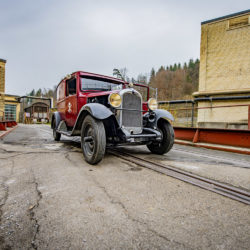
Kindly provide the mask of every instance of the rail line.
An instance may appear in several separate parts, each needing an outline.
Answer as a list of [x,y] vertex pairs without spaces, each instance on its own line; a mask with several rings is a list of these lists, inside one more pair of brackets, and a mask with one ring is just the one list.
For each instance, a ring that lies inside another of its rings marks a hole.
[[144,159],[126,152],[123,152],[117,149],[109,149],[108,152],[115,156],[136,164],[142,167],[147,168],[152,170],[166,175],[183,181],[190,184],[194,185],[207,190],[220,194],[231,199],[236,200],[245,204],[250,205],[250,192],[243,189],[231,186],[230,185],[213,180],[190,173],[184,170],[177,169],[169,165],[163,165],[163,164]]

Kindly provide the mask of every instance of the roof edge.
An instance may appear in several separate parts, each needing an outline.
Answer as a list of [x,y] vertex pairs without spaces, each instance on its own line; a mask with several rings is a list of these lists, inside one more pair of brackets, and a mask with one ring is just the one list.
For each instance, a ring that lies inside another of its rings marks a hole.
[[201,25],[217,21],[225,19],[236,16],[241,15],[248,13],[250,13],[250,9],[247,10],[231,14],[216,18],[201,22]]
[[18,97],[21,97],[19,95],[7,94],[5,92],[5,96],[14,97],[20,98]]
[[8,61],[4,59],[2,59],[0,57],[0,62],[2,62],[6,63]]
[[21,98],[19,99],[24,98],[36,99],[47,100],[51,100],[51,98],[47,97],[42,97],[30,96],[24,95],[26,96],[20,96],[17,98]]

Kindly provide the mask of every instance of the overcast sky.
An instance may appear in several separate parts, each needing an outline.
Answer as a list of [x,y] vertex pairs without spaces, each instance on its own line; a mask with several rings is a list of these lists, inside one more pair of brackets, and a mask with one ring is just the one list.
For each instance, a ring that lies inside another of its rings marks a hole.
[[195,59],[199,57],[200,35],[200,22],[225,15],[249,9],[249,0],[222,0],[199,1],[191,0],[187,1],[181,0],[177,1],[163,0],[140,1],[132,0],[117,1],[53,0],[0,0],[0,58],[7,59],[6,70],[6,93],[23,95],[35,88],[50,88],[57,84],[65,75],[74,71],[80,70],[108,75],[112,75],[113,68],[127,67],[129,77],[135,77],[141,73],[149,73],[153,66],[156,70],[162,65],[167,65],[187,61],[191,58]]

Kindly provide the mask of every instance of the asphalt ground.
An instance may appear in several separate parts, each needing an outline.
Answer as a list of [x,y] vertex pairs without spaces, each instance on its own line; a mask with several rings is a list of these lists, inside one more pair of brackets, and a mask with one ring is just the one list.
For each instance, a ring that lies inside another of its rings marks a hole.
[[[84,161],[81,151],[78,138],[72,138],[62,137],[61,142],[53,142],[52,133],[48,125],[19,125],[19,127],[0,140],[0,214],[1,218],[0,235],[0,249],[249,249],[250,243],[250,207],[241,203],[172,178],[135,165],[113,156],[107,154],[102,162],[96,166],[91,166]],[[145,146],[135,147],[123,147],[122,150],[156,161],[166,164],[247,189],[250,190],[250,156],[176,145],[169,153],[163,156],[152,155]]]

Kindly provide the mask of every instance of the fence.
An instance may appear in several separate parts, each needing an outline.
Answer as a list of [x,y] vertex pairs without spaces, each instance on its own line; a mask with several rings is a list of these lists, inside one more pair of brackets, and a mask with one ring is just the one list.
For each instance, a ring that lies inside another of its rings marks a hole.
[[[207,103],[200,105],[194,100],[176,100],[172,101],[159,101],[159,108],[166,109],[174,116],[175,120],[173,123],[173,126],[180,127],[197,127],[233,129],[250,129],[250,104],[224,104],[226,103],[220,104],[217,101],[215,105],[213,102]],[[222,117],[226,117],[224,122]],[[234,116],[236,118],[233,120]],[[232,119],[230,122],[230,118]]]

